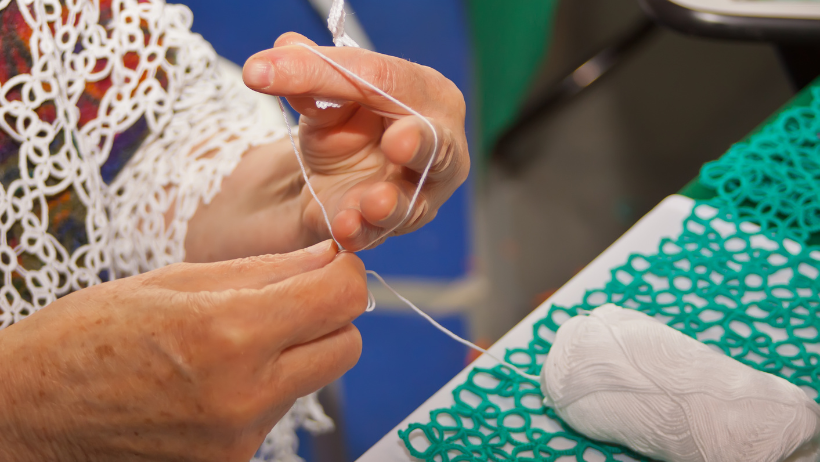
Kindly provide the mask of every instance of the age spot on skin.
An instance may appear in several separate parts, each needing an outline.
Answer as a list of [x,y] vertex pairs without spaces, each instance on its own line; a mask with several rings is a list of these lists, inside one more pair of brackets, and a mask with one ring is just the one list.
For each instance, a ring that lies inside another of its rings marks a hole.
[[111,345],[105,344],[95,348],[95,352],[98,358],[102,360],[107,357],[114,356],[114,350]]

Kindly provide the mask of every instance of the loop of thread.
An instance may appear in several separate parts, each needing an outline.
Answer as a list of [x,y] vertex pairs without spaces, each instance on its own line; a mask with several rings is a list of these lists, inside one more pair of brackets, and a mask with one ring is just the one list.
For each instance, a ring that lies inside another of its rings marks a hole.
[[[426,117],[364,79],[340,65],[314,48],[303,44],[299,44],[317,55],[338,70],[361,83],[421,119],[430,129],[434,138],[434,147],[429,160],[424,169],[404,217],[397,225],[377,237],[360,250],[365,250],[382,238],[387,236],[404,223],[412,213],[421,191],[438,152],[438,136],[434,126]],[[511,369],[526,379],[539,383],[539,377],[525,373],[517,367],[495,356],[484,349],[458,336],[444,327],[396,291],[375,271],[370,270],[366,272],[378,279],[389,291],[439,330],[458,342],[468,347],[485,354],[499,363]],[[310,193],[321,209],[324,219],[332,238],[338,245],[340,250],[344,250],[333,234],[331,222],[325,206],[319,198],[311,183],[301,155],[295,143],[281,97],[276,97],[285,119],[288,134],[303,177]],[[372,293],[368,291],[368,303],[366,311],[371,311],[375,309],[375,299]]]
[[280,96],[276,98],[284,118],[288,136],[293,148],[302,174],[310,193],[316,201],[320,208],[332,239],[333,239],[340,251],[345,249],[343,247],[333,234],[332,228],[329,216],[323,203],[319,199],[309,180],[306,168],[299,152],[296,146],[285,108]]
[[[432,122],[420,113],[351,71],[337,63],[316,49],[305,44],[299,44],[321,58],[341,72],[356,80],[413,115],[417,117],[429,127],[433,136],[434,143],[431,155],[423,171],[416,189],[412,197],[405,215],[399,223],[372,240],[360,250],[365,250],[403,225],[412,214],[425,181],[434,162],[438,153],[439,143],[438,134]],[[327,219],[329,227],[330,222]]]

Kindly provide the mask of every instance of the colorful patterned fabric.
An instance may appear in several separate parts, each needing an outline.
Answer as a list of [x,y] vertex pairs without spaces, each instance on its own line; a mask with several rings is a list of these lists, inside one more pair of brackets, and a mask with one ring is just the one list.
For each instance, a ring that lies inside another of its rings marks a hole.
[[[18,75],[32,73],[32,59],[30,45],[32,31],[26,22],[16,2],[10,2],[8,6],[0,11],[0,49],[4,55],[0,63],[0,84]],[[85,208],[70,188],[48,198],[49,233],[59,237],[69,251],[73,251],[88,241],[84,222],[86,218]],[[104,181],[109,184],[134,154],[149,134],[149,129],[144,118],[140,118],[134,125],[115,134],[111,151],[101,170]],[[110,75],[100,81],[86,83],[85,90],[77,103],[80,115],[77,129],[96,118],[101,99],[112,83]],[[20,144],[0,129],[0,184],[7,189],[20,174],[18,150]],[[42,121],[54,122],[56,116],[54,105],[47,101],[35,110]],[[112,0],[100,0],[100,23],[104,24],[111,20]],[[10,102],[23,100],[22,87],[15,87],[4,96]],[[22,228],[14,227],[8,237],[12,247],[16,246],[22,234]],[[50,146],[49,155],[56,153],[65,140],[59,133]],[[125,55],[124,60],[127,68],[137,69],[137,55]],[[107,63],[98,61],[94,70],[100,72]],[[163,88],[167,88],[167,77],[160,76]],[[147,41],[151,31],[143,26],[143,31]],[[63,9],[63,19],[67,20],[68,10]],[[29,268],[33,261],[20,261]],[[26,258],[24,253],[20,258]]]

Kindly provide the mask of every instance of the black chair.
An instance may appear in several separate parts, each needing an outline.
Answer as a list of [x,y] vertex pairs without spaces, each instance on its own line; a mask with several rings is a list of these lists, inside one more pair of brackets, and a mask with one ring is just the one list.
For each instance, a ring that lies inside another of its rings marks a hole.
[[508,170],[519,171],[529,162],[528,156],[507,148],[520,136],[538,124],[539,120],[562,103],[602,78],[605,74],[627,58],[645,42],[659,26],[690,35],[729,40],[769,42],[776,48],[794,89],[798,91],[820,76],[820,0],[637,0],[647,16],[593,55],[558,83],[533,99],[521,112],[516,120],[499,138],[493,150],[493,159]]
[[820,2],[807,0],[797,1],[755,0],[638,0],[643,10],[659,24],[685,34],[722,39],[769,42],[777,48],[795,90],[801,89],[820,75]]

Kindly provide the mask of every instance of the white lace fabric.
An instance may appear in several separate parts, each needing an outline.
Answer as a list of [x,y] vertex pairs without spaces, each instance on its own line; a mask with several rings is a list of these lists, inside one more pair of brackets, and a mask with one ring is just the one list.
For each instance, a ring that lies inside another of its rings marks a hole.
[[[254,100],[246,95],[247,90],[223,77],[213,48],[200,36],[189,31],[194,18],[186,6],[166,4],[162,1],[112,0],[112,19],[101,25],[99,0],[0,0],[0,11],[15,2],[31,31],[29,45],[32,57],[31,70],[0,83],[0,130],[19,144],[19,177],[0,185],[0,263],[3,279],[0,295],[0,328],[7,327],[72,291],[103,282],[102,274],[111,279],[138,274],[183,260],[187,224],[201,202],[207,203],[218,193],[222,179],[232,172],[248,148],[284,137],[284,128],[262,124]],[[300,400],[266,440],[256,458],[277,462],[297,462],[295,428],[302,426],[316,431],[333,428],[313,395]],[[70,191],[85,206],[85,242],[74,249],[49,232],[48,198]],[[114,137],[141,120],[147,122],[148,136],[110,185],[105,183],[100,170],[111,153]],[[79,103],[89,83],[110,79],[111,85],[101,97],[96,117],[80,126]],[[53,105],[56,118],[43,121],[35,110],[44,105]],[[11,229],[23,229],[19,242],[9,242]],[[25,291],[16,289],[12,279],[25,282]],[[134,70],[125,64],[138,62]],[[20,90],[21,98],[10,97]]]

